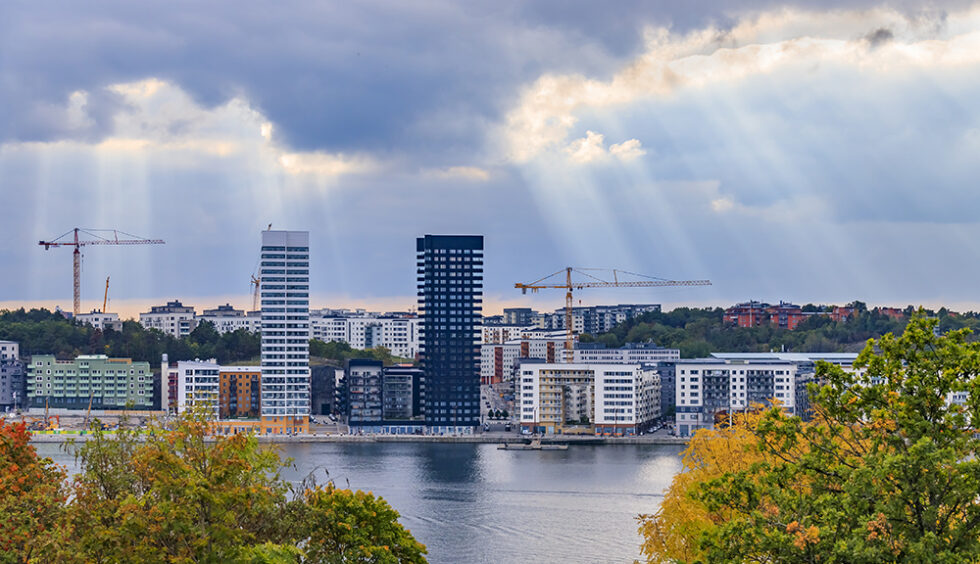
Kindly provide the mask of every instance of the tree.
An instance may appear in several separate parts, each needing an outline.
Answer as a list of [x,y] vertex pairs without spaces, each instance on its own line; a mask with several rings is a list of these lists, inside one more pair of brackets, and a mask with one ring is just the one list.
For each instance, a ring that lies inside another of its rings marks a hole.
[[500,418],[504,418],[505,419],[509,417],[509,414],[507,410],[505,409],[500,412]]
[[[77,446],[69,445],[79,459],[80,472],[73,484],[71,497],[51,495],[56,501],[49,525],[26,524],[37,535],[14,554],[11,561],[24,561],[24,553],[41,562],[167,562],[218,562],[280,564],[306,562],[422,562],[425,550],[397,521],[398,515],[384,500],[362,492],[319,488],[307,482],[294,487],[279,475],[285,464],[274,450],[260,447],[255,437],[247,435],[211,436],[211,424],[203,414],[183,414],[170,430],[155,423],[139,431],[125,429],[123,424],[113,436],[101,431],[99,422],[93,423],[91,439]],[[45,505],[30,497],[28,511],[0,502],[0,527],[17,523],[18,514],[36,521],[46,516]],[[16,499],[6,487],[0,491],[0,500]],[[4,472],[0,481],[18,478],[17,472]],[[341,533],[347,526],[356,527],[346,538]],[[51,479],[48,487],[58,488],[59,480]]]
[[39,458],[34,447],[29,444],[30,436],[23,423],[9,424],[0,419],[0,563],[26,562],[34,559],[62,514],[66,495],[64,470],[56,465],[48,458]]
[[495,414],[495,413],[493,409],[489,409],[491,410],[488,410],[487,417],[489,419],[493,419]]
[[[703,561],[830,562],[975,562],[980,556],[980,499],[976,496],[980,488],[980,439],[975,432],[980,416],[980,343],[967,342],[967,329],[937,336],[932,331],[938,321],[924,319],[919,311],[899,338],[888,334],[864,347],[851,372],[822,362],[816,371],[822,386],[809,386],[814,417],[808,423],[773,406],[743,425],[747,439],[738,452],[758,454],[758,459],[747,467],[721,460],[711,475],[681,474],[674,482],[689,481],[684,507],[705,513],[707,525],[683,531],[690,518],[667,502],[656,517],[640,522],[649,561],[657,562],[674,557],[658,531],[678,531],[685,545],[695,547]],[[693,441],[687,455],[704,452],[702,441]],[[713,449],[721,446],[708,437]]]
[[357,562],[385,564],[425,562],[426,548],[415,540],[408,531],[397,522],[399,514],[383,500],[368,492],[337,489],[331,483],[326,486],[307,489],[304,500],[306,509],[303,514],[303,535],[306,539],[304,561],[313,564],[334,564]]

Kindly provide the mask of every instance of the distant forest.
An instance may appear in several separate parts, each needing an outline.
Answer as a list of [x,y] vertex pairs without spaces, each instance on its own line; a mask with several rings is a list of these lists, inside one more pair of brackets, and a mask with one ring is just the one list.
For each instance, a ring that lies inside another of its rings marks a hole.
[[[803,352],[859,352],[869,338],[877,338],[886,333],[901,334],[915,308],[911,306],[905,308],[905,318],[895,319],[868,309],[863,302],[852,302],[856,313],[844,322],[833,322],[828,315],[813,315],[793,330],[781,329],[767,324],[759,327],[745,328],[733,327],[723,321],[724,310],[720,308],[677,308],[671,311],[648,313],[616,326],[612,331],[598,335],[581,335],[581,342],[600,342],[612,348],[629,343],[654,343],[661,346],[680,349],[682,358],[704,357],[713,352],[767,352],[772,351]],[[967,327],[974,330],[973,339],[980,338],[980,315],[974,312],[959,314],[943,308],[937,311],[923,310],[924,315],[939,318],[941,331]],[[829,311],[829,307],[809,304],[802,309],[811,312]]]
[[[147,329],[135,321],[124,321],[122,331],[107,330],[100,331],[87,324],[71,321],[59,313],[43,309],[0,310],[0,339],[19,342],[21,355],[54,354],[60,359],[70,359],[83,354],[104,354],[110,357],[130,358],[136,361],[148,361],[155,370],[165,352],[171,361],[215,358],[220,364],[232,364],[259,361],[261,349],[261,336],[242,329],[220,335],[210,322],[203,322],[185,338],[177,338],[155,329]],[[339,365],[349,358],[371,358],[383,361],[387,364],[404,360],[394,357],[384,348],[365,350],[354,349],[344,343],[325,343],[313,339],[310,350],[311,355],[319,360]]]
[[[856,312],[848,321],[834,322],[827,316],[815,315],[803,322],[793,331],[767,325],[750,328],[731,327],[724,322],[722,308],[677,308],[668,312],[648,313],[617,326],[610,332],[598,335],[582,334],[581,342],[600,342],[614,348],[627,343],[651,342],[662,346],[680,349],[683,358],[703,357],[713,352],[766,352],[772,350],[798,352],[843,352],[860,350],[867,340],[888,333],[901,334],[914,309],[908,306],[905,319],[895,319],[869,310],[860,302],[853,302]],[[257,362],[260,356],[260,336],[243,330],[221,334],[208,322],[202,322],[189,336],[178,339],[155,329],[146,329],[136,321],[124,321],[122,331],[100,331],[86,324],[73,322],[60,314],[43,309],[0,310],[0,339],[19,342],[22,355],[53,354],[62,359],[69,359],[81,354],[99,354],[150,362],[154,367],[166,352],[171,361],[214,358],[221,364]],[[358,350],[344,343],[313,340],[309,350],[315,362],[327,362],[338,365],[351,358],[373,358],[387,364],[412,361],[395,357],[385,348]],[[980,338],[980,315],[974,312],[958,314],[944,308],[937,311],[923,310],[926,315],[939,318],[941,331],[966,327],[975,330],[974,339]],[[825,306],[804,306],[804,311],[823,311]]]

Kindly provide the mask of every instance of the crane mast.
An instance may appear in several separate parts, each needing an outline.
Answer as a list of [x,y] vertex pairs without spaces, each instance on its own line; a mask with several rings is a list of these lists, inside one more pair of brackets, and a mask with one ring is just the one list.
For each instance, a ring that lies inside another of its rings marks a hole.
[[[565,312],[565,327],[566,331],[565,348],[565,361],[569,363],[573,360],[574,339],[573,316],[573,289],[618,287],[622,288],[688,286],[704,286],[711,285],[710,280],[670,280],[642,275],[625,271],[612,269],[579,269],[570,267],[556,272],[530,283],[516,283],[514,287],[522,290],[522,294],[526,294],[528,290],[535,292],[542,289],[566,289]],[[612,281],[585,272],[586,270],[597,272],[612,272]],[[635,277],[647,279],[632,281],[626,280],[620,281],[620,274],[626,274]],[[573,281],[572,277],[573,271],[590,279],[585,281]],[[565,272],[564,283],[554,282],[549,283],[548,280],[556,277]]]
[[[93,229],[73,228],[72,230],[51,241],[39,241],[39,245],[47,250],[53,247],[73,247],[73,313],[76,318],[81,312],[80,289],[81,252],[81,247],[95,245],[131,245],[164,244],[164,240],[156,239],[147,239],[113,229]],[[119,239],[120,234],[131,239]],[[80,238],[80,235],[88,235],[89,239]],[[74,235],[71,239],[63,240],[70,235]]]

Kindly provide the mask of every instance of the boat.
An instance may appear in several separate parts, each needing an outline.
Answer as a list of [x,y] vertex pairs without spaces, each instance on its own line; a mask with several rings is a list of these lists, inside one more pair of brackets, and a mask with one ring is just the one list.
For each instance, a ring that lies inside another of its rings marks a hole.
[[498,445],[498,450],[567,450],[568,445],[564,444],[542,444],[541,439],[533,439],[527,443],[503,443]]

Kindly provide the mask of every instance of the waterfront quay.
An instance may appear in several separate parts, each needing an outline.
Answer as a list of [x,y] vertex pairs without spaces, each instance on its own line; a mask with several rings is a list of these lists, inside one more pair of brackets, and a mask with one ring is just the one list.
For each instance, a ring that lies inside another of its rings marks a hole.
[[[260,435],[255,435],[259,443],[287,444],[300,443],[425,443],[490,444],[517,444],[527,442],[529,437],[506,433],[488,433],[472,435],[403,435],[381,434],[360,435],[344,434]],[[551,435],[537,438],[542,444],[593,445],[686,445],[687,439],[662,434],[645,436],[623,437],[574,436]],[[35,443],[61,443],[69,440],[86,441],[92,436],[91,432],[34,432],[31,440]]]

